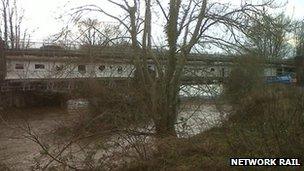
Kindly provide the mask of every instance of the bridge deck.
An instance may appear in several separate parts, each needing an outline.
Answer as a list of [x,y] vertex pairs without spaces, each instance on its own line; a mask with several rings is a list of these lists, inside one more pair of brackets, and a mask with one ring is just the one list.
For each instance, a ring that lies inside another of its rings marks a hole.
[[[0,92],[19,91],[39,91],[62,92],[69,92],[72,90],[78,89],[86,84],[90,83],[90,81],[95,81],[106,84],[117,84],[130,82],[134,79],[130,78],[125,78],[119,77],[121,78],[77,78],[55,79],[27,79],[11,80],[7,80],[0,82]],[[225,82],[227,78],[219,77],[186,77],[182,79],[181,84],[184,85],[209,84],[212,84]]]

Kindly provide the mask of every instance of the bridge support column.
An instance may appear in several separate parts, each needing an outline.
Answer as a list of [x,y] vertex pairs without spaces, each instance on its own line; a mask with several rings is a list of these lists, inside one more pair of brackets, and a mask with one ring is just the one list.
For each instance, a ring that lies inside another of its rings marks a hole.
[[25,99],[26,97],[22,94],[11,92],[9,92],[1,95],[2,105],[3,108],[10,108],[12,107],[21,108],[26,106],[26,102]]
[[3,108],[9,108],[13,106],[12,98],[11,97],[11,93],[6,92],[4,93],[0,93],[0,107]]
[[61,108],[66,108],[67,106],[68,99],[67,96],[63,95],[62,96],[58,98],[59,103]]
[[19,94],[14,98],[13,96],[14,100],[14,106],[18,108],[21,108],[26,106],[25,97],[23,94]]
[[2,109],[6,107],[5,100],[4,93],[0,93],[0,109]]

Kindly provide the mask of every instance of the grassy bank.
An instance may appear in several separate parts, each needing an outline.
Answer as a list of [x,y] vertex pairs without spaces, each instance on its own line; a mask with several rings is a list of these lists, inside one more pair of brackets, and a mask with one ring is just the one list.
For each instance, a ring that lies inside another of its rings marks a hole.
[[[296,88],[274,85],[276,86],[266,86],[256,91],[248,92],[246,96],[240,96],[239,104],[234,104],[234,109],[227,120],[219,127],[211,129],[196,136],[188,139],[166,139],[159,141],[158,150],[149,161],[136,162],[129,166],[129,170],[198,170],[213,169],[211,170],[234,169],[229,166],[229,159],[232,157],[245,157],[258,158],[262,157],[273,158],[278,158],[282,157],[289,158],[299,158],[303,163],[304,145],[304,94]],[[274,169],[269,167],[266,169]]]

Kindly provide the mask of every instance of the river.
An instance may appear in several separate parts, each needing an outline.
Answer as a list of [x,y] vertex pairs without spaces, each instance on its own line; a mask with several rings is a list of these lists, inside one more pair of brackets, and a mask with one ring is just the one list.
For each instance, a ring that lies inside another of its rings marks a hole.
[[[51,138],[56,140],[56,136],[53,135],[54,131],[64,124],[77,123],[79,120],[84,118],[88,111],[89,102],[85,99],[72,99],[67,102],[67,110],[63,109],[51,108],[27,109],[16,109],[9,111],[0,111],[0,115],[4,116],[5,121],[1,120],[0,123],[0,163],[8,165],[11,168],[17,170],[33,170],[37,164],[35,161],[41,158],[41,150],[36,144],[25,137],[24,131],[19,128],[26,128],[24,124],[27,123],[31,126],[33,131],[43,140],[47,141]],[[193,101],[189,100],[183,100],[179,110],[177,122],[175,126],[179,137],[190,137],[215,126],[219,125],[225,114],[223,114],[217,110],[216,105],[212,102],[201,101],[197,100]],[[197,85],[181,87],[180,98],[198,97],[206,99],[214,98],[219,95],[221,91],[221,87],[216,85],[202,86]],[[108,141],[121,144],[120,148],[113,146],[107,153],[108,155],[112,155],[112,153],[119,153],[130,147],[129,140],[137,140],[133,137],[129,137],[128,141],[121,139],[122,135],[113,137]],[[105,151],[100,151],[94,156],[96,157],[105,155]]]

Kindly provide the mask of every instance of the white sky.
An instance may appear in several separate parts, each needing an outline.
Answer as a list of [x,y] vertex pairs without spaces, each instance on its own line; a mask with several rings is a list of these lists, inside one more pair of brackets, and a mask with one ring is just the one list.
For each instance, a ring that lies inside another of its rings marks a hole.
[[[106,0],[19,0],[19,6],[25,10],[25,16],[24,27],[28,28],[34,31],[32,38],[35,41],[41,41],[46,38],[50,35],[57,33],[60,29],[66,23],[62,21],[57,19],[61,14],[67,14],[68,9],[72,7],[78,6],[86,4],[96,4],[102,7],[107,7],[110,11],[114,13],[118,13],[117,9],[105,5]],[[288,4],[283,10],[291,17],[295,19],[304,19],[304,0],[288,0]],[[104,21],[110,21],[106,18],[100,19]],[[275,0],[281,2],[286,2],[286,0]],[[239,0],[233,0],[234,3]],[[225,0],[216,0],[219,1],[227,1]]]

